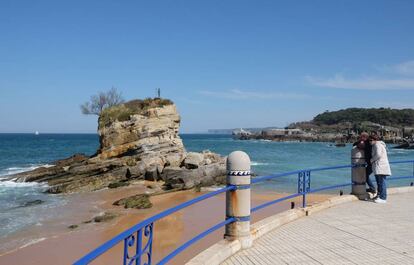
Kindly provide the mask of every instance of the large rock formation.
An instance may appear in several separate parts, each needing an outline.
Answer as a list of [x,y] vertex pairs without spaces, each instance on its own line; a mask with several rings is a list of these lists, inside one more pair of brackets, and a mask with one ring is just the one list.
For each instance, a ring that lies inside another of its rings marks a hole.
[[11,176],[17,181],[28,181],[47,182],[50,187],[48,191],[52,193],[87,191],[102,189],[115,182],[128,182],[135,179],[143,179],[155,181],[164,181],[166,188],[176,188],[187,189],[202,185],[211,185],[222,181],[225,174],[225,159],[208,151],[201,153],[186,152],[181,139],[178,134],[180,122],[180,117],[175,106],[171,101],[162,99],[148,99],[143,101],[135,100],[105,110],[100,114],[98,131],[100,138],[100,147],[95,155],[91,157],[78,154],[66,159],[56,161],[53,167],[41,168]]

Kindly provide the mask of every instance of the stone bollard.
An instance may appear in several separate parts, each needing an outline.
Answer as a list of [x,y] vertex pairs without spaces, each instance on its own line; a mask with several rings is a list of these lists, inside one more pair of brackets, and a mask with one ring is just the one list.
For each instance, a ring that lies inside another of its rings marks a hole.
[[361,200],[365,200],[370,197],[366,191],[366,170],[365,166],[362,166],[366,163],[365,158],[364,151],[359,149],[356,146],[352,149],[351,154],[351,161],[352,165],[356,165],[357,166],[352,168],[352,194],[356,196]]
[[242,250],[251,247],[252,241],[250,231],[251,196],[250,191],[251,176],[250,175],[250,159],[248,155],[241,151],[233,151],[227,158],[227,180],[226,178],[227,185],[235,185],[238,189],[226,192],[226,218],[236,218],[235,222],[226,225],[224,238],[228,240],[239,240],[241,244]]

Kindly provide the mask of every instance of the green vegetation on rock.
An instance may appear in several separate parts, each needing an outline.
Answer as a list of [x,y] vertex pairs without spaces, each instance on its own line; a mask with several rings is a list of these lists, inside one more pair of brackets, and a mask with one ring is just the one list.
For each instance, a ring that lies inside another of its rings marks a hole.
[[93,221],[96,222],[106,222],[111,220],[115,218],[117,215],[113,213],[106,212],[102,215],[100,215],[93,218]]
[[108,186],[108,188],[112,189],[115,188],[126,186],[130,185],[129,184],[128,182],[112,182],[114,183],[110,183]]
[[174,104],[171,100],[167,99],[157,98],[147,98],[143,100],[138,99],[129,101],[125,103],[104,109],[101,113],[99,117],[99,127],[107,126],[108,125],[115,121],[127,121],[130,117],[132,115],[136,114],[140,114],[147,110],[151,108],[160,107]]
[[129,208],[142,209],[151,208],[152,206],[152,204],[149,199],[149,195],[145,194],[139,194],[137,195],[131,196],[117,201],[113,203],[113,205],[124,206],[124,208]]
[[313,122],[319,125],[330,125],[348,122],[355,123],[361,123],[365,121],[376,123],[383,125],[390,126],[414,126],[414,109],[404,109],[376,108],[371,108],[367,109],[363,108],[349,108],[342,110],[329,112],[327,111],[323,113],[316,116],[313,120]]

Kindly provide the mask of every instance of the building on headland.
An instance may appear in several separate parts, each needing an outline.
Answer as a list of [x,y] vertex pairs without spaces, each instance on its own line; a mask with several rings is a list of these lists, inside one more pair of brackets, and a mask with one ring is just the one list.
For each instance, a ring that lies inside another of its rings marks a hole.
[[404,137],[404,128],[401,128],[389,126],[385,126],[377,123],[369,122],[362,122],[359,126],[359,131],[362,131],[373,132],[380,136],[383,140],[388,141],[399,141],[403,139]]
[[221,129],[209,130],[209,133],[221,133],[232,134],[235,139],[247,140],[250,139],[262,139],[274,141],[299,141],[320,142],[351,143],[357,140],[361,132],[375,133],[381,137],[385,142],[392,143],[399,143],[404,141],[414,142],[414,127],[407,127],[387,126],[377,123],[366,121],[364,122],[356,123],[346,122],[329,125],[321,125],[311,122],[305,122],[291,123],[288,127],[282,128],[269,127],[265,128],[257,128]]
[[294,135],[298,135],[303,134],[303,130],[298,128],[293,129],[285,128],[277,128],[275,129],[270,129],[264,130],[261,132],[263,136],[277,136]]
[[340,124],[319,126],[314,124],[302,123],[293,124],[285,128],[266,128],[256,132],[252,132],[241,129],[233,132],[235,138],[244,140],[253,139],[262,139],[276,141],[298,141],[321,142],[350,143],[355,142],[358,138],[361,132],[375,133],[380,136],[383,141],[390,143],[397,143],[401,142],[405,139],[412,142],[414,135],[414,128],[409,127],[403,128],[388,126],[370,122],[364,122],[359,124],[344,123]]
[[409,138],[413,138],[414,136],[414,127],[404,127],[402,130],[402,136],[404,139]]
[[250,131],[244,130],[241,128],[239,129],[233,130],[232,134],[234,138],[239,139],[249,139],[252,134]]

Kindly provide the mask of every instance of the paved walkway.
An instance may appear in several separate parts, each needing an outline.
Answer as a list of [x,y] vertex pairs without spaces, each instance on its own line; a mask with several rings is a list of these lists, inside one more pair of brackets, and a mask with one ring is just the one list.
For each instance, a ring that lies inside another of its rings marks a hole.
[[414,193],[390,195],[387,204],[378,204],[360,201],[343,204],[294,221],[276,229],[256,240],[252,248],[239,252],[222,263],[222,265],[275,264],[401,264],[414,264]]

